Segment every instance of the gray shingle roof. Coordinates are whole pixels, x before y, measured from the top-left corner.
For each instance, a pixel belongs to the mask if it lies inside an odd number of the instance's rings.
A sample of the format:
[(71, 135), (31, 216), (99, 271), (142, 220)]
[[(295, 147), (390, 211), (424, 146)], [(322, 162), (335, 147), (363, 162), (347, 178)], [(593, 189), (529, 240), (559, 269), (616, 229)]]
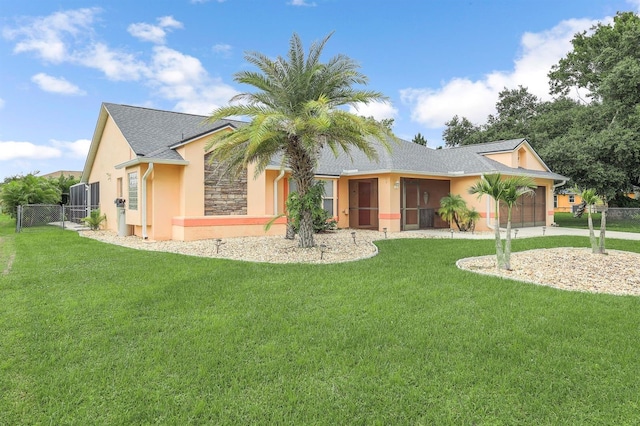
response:
[[(527, 141), (524, 138), (436, 150), (400, 139), (397, 143), (390, 141), (391, 152), (387, 151), (379, 141), (371, 141), (378, 154), (378, 161), (369, 160), (361, 151), (355, 149), (348, 154), (342, 153), (336, 158), (328, 147), (322, 151), (317, 170), (318, 175), (340, 176), (346, 173), (389, 172), (405, 172), (446, 176), (471, 175), (499, 172), (505, 174), (525, 174), (557, 180), (568, 179), (556, 173), (509, 167), (482, 155), (495, 152), (511, 152)], [(237, 127), (247, 124), (243, 122), (234, 120), (220, 120), (214, 123), (208, 123), (205, 116), (166, 111), (109, 103), (103, 103), (105, 107), (137, 155), (148, 159), (183, 160), (174, 148), (182, 143), (226, 125)], [(274, 158), (271, 162), (272, 167), (280, 167), (280, 158)]]
[(174, 145), (228, 124), (235, 126), (244, 123), (233, 120), (221, 120), (214, 123), (209, 123), (205, 121), (207, 117), (203, 116), (109, 103), (102, 104), (114, 120), (133, 150), (137, 155), (149, 158), (171, 160), (182, 160), (181, 156), (170, 147)]

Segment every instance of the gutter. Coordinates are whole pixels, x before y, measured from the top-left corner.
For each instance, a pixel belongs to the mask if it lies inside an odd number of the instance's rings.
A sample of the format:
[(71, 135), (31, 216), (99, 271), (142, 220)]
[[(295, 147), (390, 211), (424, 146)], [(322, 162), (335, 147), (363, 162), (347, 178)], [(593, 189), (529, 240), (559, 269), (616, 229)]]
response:
[(274, 196), (273, 203), (273, 210), (274, 216), (278, 216), (278, 182), (284, 177), (285, 171), (284, 169), (281, 169), (280, 173), (274, 180), (274, 188), (273, 192)]
[(147, 230), (147, 179), (149, 175), (150, 175), (154, 168), (154, 163), (150, 162), (147, 170), (142, 177), (142, 211), (141, 210), (142, 218), (142, 236), (144, 240), (148, 239)]

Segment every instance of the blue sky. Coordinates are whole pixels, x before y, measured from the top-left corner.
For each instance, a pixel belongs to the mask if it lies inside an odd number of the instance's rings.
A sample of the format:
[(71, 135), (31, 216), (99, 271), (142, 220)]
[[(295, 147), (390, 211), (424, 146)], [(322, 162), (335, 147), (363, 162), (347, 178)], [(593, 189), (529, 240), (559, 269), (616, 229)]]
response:
[(149, 1), (34, 0), (18, 2), (1, 0), (0, 11), (0, 178), (37, 171), (43, 174), (59, 170), (82, 170), (102, 101), (207, 115), (217, 106), (226, 104), (231, 96), (250, 89), (234, 83), (233, 74), (248, 67), (243, 55), (247, 51), (258, 51), (272, 57), (286, 53), (292, 32), (298, 32), (306, 46), (335, 30), (325, 50), (325, 59), (341, 52), (357, 61), (370, 80), (368, 88), (383, 92), (389, 99), (389, 103), (362, 107), (359, 114), (395, 119), (394, 133), (409, 141), (418, 131), (427, 138), (429, 147), (440, 146), (444, 123), (457, 113), (479, 124), (492, 112), (500, 90), (524, 85), (541, 98), (548, 99), (547, 71), (570, 50), (571, 36), (599, 22), (608, 22), (617, 11), (638, 11), (640, 0), (395, 0), (161, 0)]

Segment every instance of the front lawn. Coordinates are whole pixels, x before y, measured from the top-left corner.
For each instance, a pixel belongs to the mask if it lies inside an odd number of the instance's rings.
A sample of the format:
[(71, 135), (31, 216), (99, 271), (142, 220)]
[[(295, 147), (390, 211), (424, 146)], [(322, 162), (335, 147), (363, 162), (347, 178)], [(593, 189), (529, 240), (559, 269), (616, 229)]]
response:
[[(579, 218), (575, 218), (572, 213), (554, 213), (554, 222), (563, 227), (584, 229), (588, 229), (588, 217), (586, 213)], [(640, 220), (633, 219), (625, 220), (615, 220), (607, 217), (606, 229), (611, 231), (634, 232), (640, 232)], [(592, 216), (594, 228), (597, 231), (600, 227), (601, 213), (593, 213)]]
[[(76, 233), (53, 228), (11, 235), (12, 227), (2, 225), (0, 237), (12, 236), (15, 255), (10, 273), (0, 278), (0, 424), (518, 424), (628, 424), (636, 422), (640, 408), (640, 298), (568, 292), (460, 271), (454, 265), (458, 258), (492, 253), (492, 240), (386, 240), (379, 242), (380, 254), (370, 260), (334, 265), (271, 265), (190, 257), (165, 253), (138, 251), (81, 238)], [(514, 250), (568, 245), (588, 247), (588, 239), (562, 236), (514, 240)], [(637, 242), (609, 240), (607, 248), (640, 251)]]

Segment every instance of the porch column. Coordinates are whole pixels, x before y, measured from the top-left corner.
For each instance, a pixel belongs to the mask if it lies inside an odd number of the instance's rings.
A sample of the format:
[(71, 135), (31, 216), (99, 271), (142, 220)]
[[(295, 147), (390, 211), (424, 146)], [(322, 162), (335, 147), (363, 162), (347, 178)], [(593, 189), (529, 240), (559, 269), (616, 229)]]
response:
[(381, 231), (386, 227), (388, 232), (399, 232), (401, 229), (401, 213), (400, 204), (401, 196), (400, 175), (393, 174), (378, 178), (379, 206), (379, 230)]

